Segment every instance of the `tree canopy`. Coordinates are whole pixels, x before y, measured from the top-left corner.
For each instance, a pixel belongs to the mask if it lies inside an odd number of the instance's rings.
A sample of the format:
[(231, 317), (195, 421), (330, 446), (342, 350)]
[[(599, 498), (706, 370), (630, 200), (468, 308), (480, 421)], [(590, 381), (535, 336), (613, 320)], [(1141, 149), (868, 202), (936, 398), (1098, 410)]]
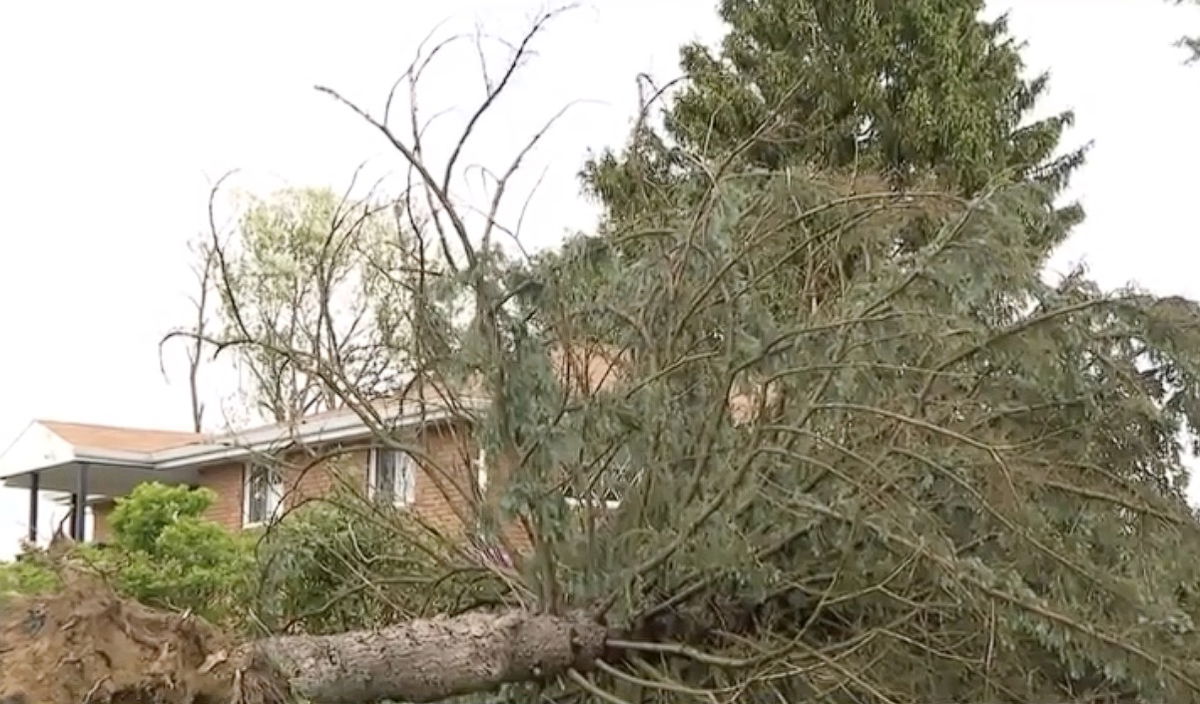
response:
[[(698, 42), (681, 50), (682, 76), (677, 90), (647, 88), (644, 111), (623, 154), (606, 150), (584, 167), (584, 178), (589, 192), (600, 200), (610, 221), (644, 220), (687, 209), (694, 200), (681, 196), (681, 185), (694, 194), (703, 193), (714, 174), (705, 169), (807, 169), (842, 173), (868, 190), (880, 179), (893, 188), (911, 189), (928, 184), (968, 197), (1009, 182), (1036, 184), (1043, 197), (1027, 207), (1055, 213), (1053, 219), (1038, 214), (1039, 226), (1026, 228), (1031, 247), (1043, 258), (1061, 243), (1083, 214), (1077, 205), (1057, 206), (1055, 201), (1085, 157), (1086, 147), (1061, 150), (1062, 131), (1074, 120), (1070, 111), (1035, 120), (1030, 115), (1049, 84), (1046, 72), (1026, 81), (1017, 41), (1008, 34), (1006, 16), (985, 22), (982, 1), (894, 0), (722, 0), (719, 12), (730, 28), (716, 53)], [(910, 249), (933, 235), (925, 223), (916, 222), (901, 244)], [(659, 129), (650, 117), (662, 96), (667, 100)]]
[[(301, 349), (309, 356), (332, 355), (353, 385), (376, 392), (389, 383), (389, 374), (405, 363), (388, 355), (400, 347), (389, 338), (406, 334), (405, 301), (389, 297), (401, 292), (382, 284), (399, 260), (396, 217), (390, 206), (370, 196), (355, 199), (327, 188), (286, 188), (264, 196), (247, 195), (237, 201), (237, 219), (230, 232), (219, 231), (215, 222), (200, 251), (203, 272), (199, 302), (215, 289), (218, 306), (212, 314), (200, 306), (198, 322), (177, 332), (205, 344), (219, 339), (232, 343), (238, 368), (248, 383), (247, 403), (273, 422), (292, 422), (302, 416), (340, 406), (339, 391), (327, 377), (291, 359)], [(210, 197), (210, 215), (214, 208), (220, 181)], [(194, 353), (190, 357), (194, 369), (200, 358)]]

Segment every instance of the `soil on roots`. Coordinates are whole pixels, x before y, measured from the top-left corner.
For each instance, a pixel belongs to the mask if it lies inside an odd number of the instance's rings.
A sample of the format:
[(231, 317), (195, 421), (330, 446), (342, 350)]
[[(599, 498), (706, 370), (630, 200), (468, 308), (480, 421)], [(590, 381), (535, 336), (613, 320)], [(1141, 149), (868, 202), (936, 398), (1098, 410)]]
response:
[(236, 645), (208, 623), (194, 616), (160, 611), (117, 596), (100, 578), (82, 574), (64, 574), (64, 589), (52, 595), (19, 600), (0, 607), (0, 704), (225, 704), (279, 704), (286, 701), (285, 688), (275, 672), (251, 647)]

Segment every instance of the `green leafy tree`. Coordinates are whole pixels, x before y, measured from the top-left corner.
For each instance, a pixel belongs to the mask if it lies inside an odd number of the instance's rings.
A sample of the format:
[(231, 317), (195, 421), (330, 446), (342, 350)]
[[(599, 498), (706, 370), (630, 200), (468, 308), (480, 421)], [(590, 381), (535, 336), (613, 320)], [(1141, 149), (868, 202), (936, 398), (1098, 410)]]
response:
[[(595, 701), (721, 700), (906, 702), (1122, 698), (1200, 702), (1200, 671), (1194, 661), (1197, 567), (1183, 556), (1200, 546), (1200, 531), (1183, 498), (1182, 439), (1200, 424), (1200, 312), (1191, 301), (1154, 298), (1134, 289), (1105, 294), (1079, 273), (1051, 286), (1041, 279), (1041, 264), (1063, 216), (1048, 206), (1047, 151), (970, 152), (960, 161), (942, 149), (929, 115), (905, 125), (906, 161), (890, 162), (882, 135), (859, 167), (837, 159), (834, 138), (775, 162), (767, 145), (731, 160), (735, 144), (760, 142), (749, 120), (707, 148), (663, 150), (688, 165), (666, 179), (630, 161), (631, 194), (598, 237), (581, 237), (531, 263), (515, 263), (486, 248), (469, 249), (460, 275), (440, 294), (473, 301), (468, 319), (444, 327), (454, 359), (408, 350), (418, 376), (477, 380), (492, 403), (468, 413), (491, 460), (510, 460), (498, 505), (501, 518), (525, 528), (532, 544), (505, 576), (499, 600), (515, 613), (583, 614), (606, 630), (608, 647), (590, 676), (576, 672), (541, 694)], [(614, 383), (600, 388), (564, 384), (553, 355), (562, 348), (591, 348), (619, 363)], [(957, 15), (948, 10), (922, 27), (948, 56)], [(434, 236), (482, 244), (487, 240), (457, 221)], [(586, 501), (586, 490), (600, 485), (618, 495), (616, 507)], [(966, 178), (975, 168), (1004, 175), (981, 187)], [(395, 286), (419, 288), (421, 268), (416, 263)], [(835, 49), (821, 48), (812, 61), (834, 65)], [(370, 123), (395, 143), (405, 143), (380, 122)], [(453, 406), (458, 386), (439, 387)], [(403, 693), (379, 679), (375, 692)], [(423, 167), (423, 152), (400, 150)], [(995, 142), (1013, 145), (1018, 128)]]
[[(237, 223), (228, 234), (219, 233), (214, 220), (208, 243), (199, 249), (201, 294), (196, 299), (204, 302), (210, 289), (234, 294), (217, 296), (216, 322), (208, 323), (203, 308), (194, 326), (171, 333), (203, 344), (217, 338), (228, 340), (239, 370), (248, 378), (250, 404), (273, 422), (285, 422), (338, 405), (338, 385), (309, 364), (288, 357), (284, 350), (308, 349), (308, 361), (328, 354), (340, 359), (339, 368), (357, 388), (386, 388), (393, 381), (388, 374), (402, 363), (387, 356), (401, 346), (391, 339), (407, 332), (403, 300), (395, 289), (380, 285), (392, 272), (405, 244), (390, 206), (369, 197), (355, 200), (324, 188), (289, 188), (261, 197), (247, 195), (237, 200)], [(259, 339), (274, 341), (265, 347), (245, 343)], [(192, 351), (189, 356), (194, 376), (198, 354)], [(209, 208), (214, 208), (217, 189), (213, 190)]]
[[(1045, 142), (1019, 140), (1020, 84), (997, 80), (965, 110), (996, 127), (949, 136), (938, 132), (950, 119), (865, 82), (854, 104), (894, 109), (897, 124), (879, 130), (856, 168), (837, 148), (836, 130), (778, 159), (750, 117), (723, 123), (726, 136), (689, 149), (687, 131), (667, 120), (678, 143), (660, 152), (684, 165), (657, 172), (633, 158), (602, 237), (583, 237), (529, 264), (507, 261), (462, 219), (446, 215), (432, 237), (466, 242), (457, 275), (436, 295), (470, 300), (469, 317), (443, 327), (453, 359), (406, 347), (415, 375), (448, 382), (438, 388), (453, 408), (460, 379), (475, 379), (492, 403), (466, 412), (491, 461), (508, 460), (498, 517), (525, 529), (531, 545), (503, 575), (499, 599), (512, 613), (549, 613), (603, 627), (608, 645), (589, 675), (573, 672), (540, 694), (591, 701), (843, 701), (904, 702), (1123, 698), (1152, 701), (1200, 701), (1200, 671), (1195, 663), (1198, 567), (1184, 556), (1200, 546), (1200, 531), (1185, 502), (1181, 438), (1200, 424), (1200, 313), (1194, 303), (1128, 290), (1107, 294), (1079, 274), (1048, 286), (1040, 265), (1065, 216), (1047, 206), (1058, 121), (1043, 125)], [(805, 29), (846, 32), (810, 48), (811, 60), (782, 51), (777, 65), (836, 67), (856, 29), (901, 32), (897, 17), (923, 21), (913, 44), (948, 72), (918, 88), (934, 95), (955, 85), (953, 46), (964, 41), (965, 67), (983, 56), (1015, 71), (1015, 55), (972, 15), (935, 4), (897, 3), (886, 17), (857, 2), (858, 17), (828, 4), (810, 27), (786, 12), (801, 3), (726, 3), (735, 32), (777, 33), (788, 48)], [(553, 355), (562, 348), (594, 348), (620, 366), (612, 384), (598, 388), (564, 383)], [(424, 173), (440, 173), (386, 125), (358, 110)], [(615, 492), (619, 505), (597, 506), (584, 492), (599, 485)], [(414, 260), (396, 287), (421, 290), (422, 267)], [(380, 677), (371, 692), (402, 697), (403, 685)], [(437, 179), (429, 178), (430, 201), (452, 208)], [(888, 35), (860, 38), (886, 57)], [(708, 99), (698, 87), (675, 105)], [(730, 102), (752, 106), (758, 87)], [(984, 135), (992, 146), (957, 152)], [(396, 439), (390, 426), (376, 423), (381, 439)]]
[[(1200, 535), (1184, 500), (1181, 434), (1197, 428), (1198, 312), (1194, 303), (1125, 291), (1106, 295), (1081, 276), (1047, 287), (1022, 251), (1025, 194), (1019, 186), (945, 208), (880, 199), (886, 207), (836, 195), (836, 184), (798, 183), (797, 175), (739, 173), (713, 186), (711, 205), (656, 233), (658, 245), (631, 264), (595, 256), (596, 241), (578, 242), (560, 256), (521, 319), (552, 321), (536, 337), (547, 342), (567, 332), (613, 341), (626, 354), (629, 385), (581, 402), (571, 419), (555, 420), (550, 392), (540, 413), (523, 417), (539, 444), (522, 479), (552, 498), (552, 466), (584, 481), (596, 475), (612, 445), (628, 448), (641, 471), (604, 529), (588, 532), (553, 516), (555, 498), (525, 509), (543, 517), (558, 582), (571, 599), (616, 601), (607, 618), (634, 625), (635, 640), (689, 642), (706, 654), (637, 664), (607, 680), (607, 690), (627, 700), (676, 701), (679, 685), (712, 695), (731, 689), (781, 701), (984, 701), (990, 696), (1037, 701), (1076, 691), (1197, 702), (1196, 671), (1183, 644), (1194, 638), (1196, 568), (1184, 556)], [(814, 311), (782, 308), (767, 272), (788, 250), (783, 238), (799, 230), (829, 231), (856, 243), (885, 240), (916, 217), (937, 223), (940, 237), (909, 258), (882, 259), (867, 272), (841, 278)], [(1023, 295), (1028, 307), (993, 316), (980, 315), (997, 284)], [(740, 425), (723, 412), (731, 392), (749, 394), (759, 415)], [(532, 360), (510, 367), (512, 390), (537, 387), (517, 380), (537, 369)], [(652, 684), (630, 684), (653, 671)], [(1161, 656), (1173, 674), (1160, 678)], [(656, 645), (629, 646), (653, 654)]]

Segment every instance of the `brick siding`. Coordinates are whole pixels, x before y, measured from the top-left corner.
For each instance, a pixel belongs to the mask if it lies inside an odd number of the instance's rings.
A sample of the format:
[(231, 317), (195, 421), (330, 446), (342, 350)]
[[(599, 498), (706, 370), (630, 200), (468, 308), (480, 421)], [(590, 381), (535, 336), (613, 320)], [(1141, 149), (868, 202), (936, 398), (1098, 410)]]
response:
[(307, 502), (328, 494), (340, 485), (359, 491), (365, 489), (367, 460), (368, 452), (362, 447), (337, 447), (314, 448), (288, 453), (280, 463), (283, 487), (283, 510), (291, 510)]
[(217, 498), (206, 511), (203, 517), (221, 524), (233, 530), (239, 530), (242, 526), (243, 502), (243, 479), (244, 465), (239, 461), (200, 468), (198, 484), (214, 491)]
[[(414, 511), (437, 528), (450, 534), (462, 535), (461, 515), (470, 515), (474, 450), (462, 428), (443, 424), (429, 427), (419, 434), (418, 443), (426, 457), (417, 462)], [(289, 509), (330, 492), (336, 484), (342, 483), (366, 492), (369, 450), (359, 447), (310, 448), (285, 454), (279, 465), (283, 476), (284, 508)], [(218, 497), (204, 516), (234, 530), (242, 528), (244, 463), (240, 461), (200, 468), (198, 484), (213, 490)]]

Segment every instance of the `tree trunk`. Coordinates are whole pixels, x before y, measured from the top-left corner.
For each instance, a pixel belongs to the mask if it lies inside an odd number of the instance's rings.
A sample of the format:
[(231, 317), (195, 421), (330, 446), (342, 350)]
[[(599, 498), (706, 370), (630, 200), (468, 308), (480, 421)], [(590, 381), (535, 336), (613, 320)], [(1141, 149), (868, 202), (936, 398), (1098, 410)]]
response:
[(535, 680), (562, 673), (571, 668), (586, 670), (603, 654), (607, 630), (596, 622), (520, 612), (473, 613), (451, 618), (412, 621), (376, 631), (363, 631), (327, 636), (285, 636), (262, 641), (255, 646), (288, 681), (294, 694), (321, 704), (355, 704), (390, 699), (418, 702), (434, 701), (461, 694), (488, 690), (505, 683)]
[(0, 704), (113, 704), (117, 702), (283, 704), (297, 695), (316, 704), (365, 704), (386, 699), (423, 702), (493, 689), (502, 684), (552, 677), (572, 668), (586, 671), (604, 654), (607, 628), (583, 616), (554, 616), (517, 610), (415, 620), (376, 630), (324, 636), (279, 636), (237, 645), (210, 625), (189, 615), (158, 610), (118, 597), (100, 581), (71, 576), (61, 593), (4, 604), (0, 609)]

